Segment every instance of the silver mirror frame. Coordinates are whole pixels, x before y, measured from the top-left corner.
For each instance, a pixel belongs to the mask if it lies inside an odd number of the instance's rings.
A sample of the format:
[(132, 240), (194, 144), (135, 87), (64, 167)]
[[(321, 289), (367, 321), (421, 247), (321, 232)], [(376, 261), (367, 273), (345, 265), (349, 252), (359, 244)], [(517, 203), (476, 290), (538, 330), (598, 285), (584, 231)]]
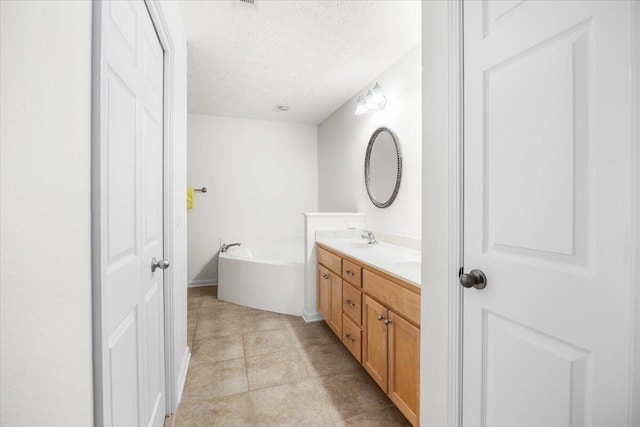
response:
[[(402, 156), (399, 142), (395, 133), (390, 129), (386, 127), (380, 127), (374, 131), (369, 141), (366, 152), (364, 173), (365, 175), (365, 184), (368, 196), (374, 205), (379, 208), (385, 208), (391, 205), (397, 196), (400, 186), (402, 174)], [(380, 201), (376, 199), (370, 187), (370, 165), (371, 153), (375, 141), (378, 135), (383, 132), (388, 132), (393, 139), (396, 151), (397, 165), (396, 183), (393, 192), (387, 201)]]

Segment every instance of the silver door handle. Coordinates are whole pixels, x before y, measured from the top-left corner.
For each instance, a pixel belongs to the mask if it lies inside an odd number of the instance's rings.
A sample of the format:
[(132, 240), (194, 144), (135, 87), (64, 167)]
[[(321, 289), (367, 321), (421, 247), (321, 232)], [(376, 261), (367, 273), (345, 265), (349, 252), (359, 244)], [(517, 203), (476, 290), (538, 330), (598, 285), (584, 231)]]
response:
[(167, 269), (168, 268), (170, 264), (168, 260), (162, 258), (159, 262), (155, 257), (152, 259), (151, 266), (151, 271), (155, 273), (155, 270), (159, 268), (163, 270)]
[(486, 287), (487, 281), (485, 274), (481, 270), (475, 269), (466, 274), (462, 274), (459, 279), (461, 285), (466, 288), (484, 289)]

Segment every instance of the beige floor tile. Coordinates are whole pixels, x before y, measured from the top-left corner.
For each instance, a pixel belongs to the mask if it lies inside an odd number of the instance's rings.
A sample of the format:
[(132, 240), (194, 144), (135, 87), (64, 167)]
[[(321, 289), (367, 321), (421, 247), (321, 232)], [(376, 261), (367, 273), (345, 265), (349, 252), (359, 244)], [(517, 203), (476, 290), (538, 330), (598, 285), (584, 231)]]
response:
[(217, 337), (233, 335), (239, 335), (242, 331), (241, 323), (239, 319), (211, 319), (209, 320), (199, 320), (195, 336), (196, 340), (213, 337)]
[(302, 317), (283, 314), (281, 314), (281, 316), (286, 325), (293, 326), (302, 326), (307, 324), (303, 318)]
[(196, 322), (198, 321), (199, 315), (199, 310), (189, 310), (187, 316), (187, 323)]
[(245, 354), (245, 356), (251, 356), (276, 352), (294, 348), (296, 343), (289, 331), (286, 329), (281, 329), (262, 331), (243, 334)]
[(378, 410), (393, 405), (384, 393), (369, 376), (363, 368), (359, 367), (357, 369), (319, 378), (318, 382), (325, 393), (329, 403), (328, 408), (329, 414), (334, 421), (345, 419), (353, 416)]
[(207, 400), (193, 400), (180, 405), (179, 411), (176, 416), (176, 421), (174, 427), (213, 427), (222, 426), (226, 427), (235, 426), (248, 426), (253, 425), (253, 412), (248, 392), (229, 396)]
[(197, 296), (193, 297), (189, 296), (187, 299), (187, 306), (188, 312), (192, 312), (196, 314), (196, 316), (199, 310), (202, 305), (203, 301), (201, 296)]
[(378, 409), (391, 404), (324, 322), (305, 323), (303, 319), (249, 308), (218, 300), (216, 296), (217, 287), (188, 289), (188, 340), (193, 355), (183, 396), (176, 415), (165, 420), (165, 427), (193, 426), (331, 426), (344, 426), (408, 426), (408, 422), (393, 405)]
[(410, 427), (411, 425), (395, 406), (391, 406), (381, 410), (368, 412), (357, 416), (340, 421), (335, 422), (335, 427), (347, 427), (351, 426), (360, 427)]
[(200, 309), (199, 316), (199, 321), (206, 320), (234, 320), (240, 323), (242, 319), (242, 310), (236, 306), (232, 305), (219, 306), (211, 305), (207, 305), (203, 304), (202, 308)]
[(191, 349), (193, 346), (194, 340), (197, 327), (197, 321), (193, 321), (188, 323), (187, 328), (187, 344)]
[(174, 427), (174, 424), (175, 416), (173, 415), (165, 417), (165, 419), (163, 425), (163, 427)]
[(306, 369), (310, 376), (322, 376), (329, 375), (358, 368), (360, 365), (342, 343), (336, 339), (328, 342), (308, 345), (300, 348), (300, 352), (306, 364)]
[(244, 311), (246, 310), (250, 310), (250, 308), (225, 301), (220, 300), (211, 296), (209, 297), (203, 297), (203, 304), (202, 302), (203, 307), (223, 307), (227, 308), (240, 310)]
[(192, 287), (188, 288), (188, 297), (197, 296), (211, 296), (216, 295), (217, 297), (217, 286), (202, 286), (200, 287)]
[(201, 364), (197, 363), (192, 363), (189, 370), (185, 387), (183, 394), (183, 399), (187, 402), (200, 399), (210, 399), (244, 392), (248, 391), (248, 385), (244, 359), (236, 359), (232, 360)]
[(244, 356), (244, 351), (242, 335), (234, 335), (219, 337), (213, 337), (195, 340), (192, 351), (192, 359), (194, 363), (204, 363), (243, 358)]
[(317, 384), (312, 380), (299, 382), (273, 387), (250, 392), (255, 415), (256, 425), (267, 427), (272, 426), (282, 427), (289, 426), (296, 426), (321, 427), (334, 425), (325, 409), (326, 403), (322, 394), (317, 391)]
[(259, 311), (255, 312), (242, 314), (242, 325), (243, 333), (247, 333), (267, 330), (280, 329), (284, 329), (286, 325), (279, 314), (265, 311)]
[(329, 328), (324, 321), (320, 321), (299, 325), (290, 325), (289, 329), (299, 346), (304, 347), (314, 344), (323, 344), (329, 342), (337, 342), (339, 341), (336, 335)]
[(246, 363), (247, 373), (250, 391), (304, 380), (307, 376), (304, 363), (296, 349), (254, 356), (246, 357)]

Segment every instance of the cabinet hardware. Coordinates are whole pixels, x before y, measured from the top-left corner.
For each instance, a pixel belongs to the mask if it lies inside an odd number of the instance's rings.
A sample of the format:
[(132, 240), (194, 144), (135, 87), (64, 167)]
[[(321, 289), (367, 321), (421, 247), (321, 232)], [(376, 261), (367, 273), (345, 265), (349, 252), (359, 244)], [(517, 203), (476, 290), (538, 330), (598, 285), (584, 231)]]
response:
[(347, 340), (353, 343), (355, 342), (355, 339), (349, 334), (346, 335)]
[(353, 276), (356, 274), (352, 271), (348, 270), (346, 270), (346, 274), (352, 276)]
[(329, 279), (330, 276), (328, 274), (324, 273), (322, 273), (322, 277), (325, 279)]
[(355, 306), (356, 305), (351, 299), (347, 299), (345, 302), (349, 305), (351, 306)]
[(392, 321), (388, 319), (385, 319), (384, 322), (385, 325), (388, 325), (392, 323)]
[(378, 315), (377, 317), (377, 321), (378, 320), (380, 321), (385, 320), (384, 316), (380, 315)]

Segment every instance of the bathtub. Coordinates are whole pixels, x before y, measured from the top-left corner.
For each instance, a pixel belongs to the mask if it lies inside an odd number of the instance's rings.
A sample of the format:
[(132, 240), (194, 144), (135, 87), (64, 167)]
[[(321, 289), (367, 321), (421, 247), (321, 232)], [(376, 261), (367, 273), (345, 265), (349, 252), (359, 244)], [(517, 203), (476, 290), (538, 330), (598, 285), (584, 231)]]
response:
[(297, 316), (302, 316), (304, 304), (304, 242), (302, 238), (280, 238), (276, 239), (224, 239), (222, 243), (228, 243), (242, 242), (241, 246), (232, 247), (226, 252), (220, 252), (218, 263), (218, 299), (253, 308)]

